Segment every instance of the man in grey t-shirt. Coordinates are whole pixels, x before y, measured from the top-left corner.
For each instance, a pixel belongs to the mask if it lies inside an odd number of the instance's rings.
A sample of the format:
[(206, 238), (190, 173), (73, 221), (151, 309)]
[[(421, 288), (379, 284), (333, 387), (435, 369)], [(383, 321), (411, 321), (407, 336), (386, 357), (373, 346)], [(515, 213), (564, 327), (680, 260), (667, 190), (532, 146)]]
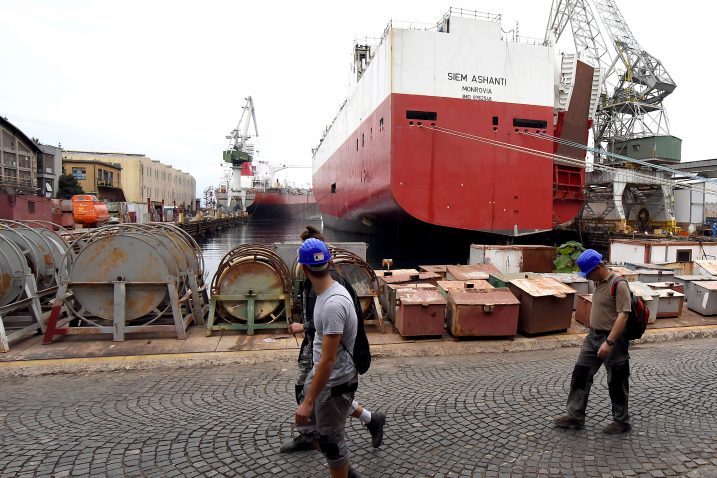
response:
[(305, 398), (296, 410), (295, 417), (299, 433), (303, 435), (318, 435), (319, 446), (327, 461), (331, 477), (358, 477), (357, 473), (350, 468), (350, 456), (345, 439), (345, 422), (358, 385), (358, 376), (352, 357), (358, 322), (355, 309), (350, 294), (342, 285), (334, 281), (329, 272), (330, 253), (327, 246), (320, 239), (306, 239), (298, 251), (298, 260), (317, 294), (314, 316), (315, 336), (313, 346), (313, 367), (307, 378), (304, 392)]

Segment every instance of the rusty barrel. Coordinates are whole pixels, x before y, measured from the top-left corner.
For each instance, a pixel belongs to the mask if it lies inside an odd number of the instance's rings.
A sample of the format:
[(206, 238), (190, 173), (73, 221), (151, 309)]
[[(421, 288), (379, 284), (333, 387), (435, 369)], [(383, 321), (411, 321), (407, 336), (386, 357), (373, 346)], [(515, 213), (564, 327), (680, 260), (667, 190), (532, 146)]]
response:
[(258, 323), (272, 321), (289, 311), (284, 311), (286, 302), (278, 298), (282, 295), (291, 294), (291, 277), (288, 269), (282, 258), (266, 246), (259, 244), (245, 244), (235, 248), (225, 255), (220, 262), (211, 284), (211, 296), (236, 296), (238, 300), (222, 300), (217, 303), (217, 313), (224, 319), (230, 322), (246, 322), (248, 318), (248, 298), (254, 298), (254, 321)]

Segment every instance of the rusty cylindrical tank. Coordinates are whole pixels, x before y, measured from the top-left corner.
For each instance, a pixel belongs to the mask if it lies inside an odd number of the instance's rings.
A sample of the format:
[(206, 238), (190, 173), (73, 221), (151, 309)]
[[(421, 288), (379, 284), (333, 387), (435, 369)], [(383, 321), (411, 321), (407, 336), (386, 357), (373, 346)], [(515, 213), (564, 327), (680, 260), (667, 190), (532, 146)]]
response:
[[(251, 296), (256, 297), (254, 304), (254, 322), (272, 322), (282, 315), (291, 312), (285, 310), (287, 302), (274, 298), (284, 294), (291, 294), (291, 278), (288, 268), (279, 256), (266, 246), (258, 244), (247, 244), (236, 247), (223, 257), (212, 280), (211, 289), (212, 296)], [(230, 322), (246, 322), (248, 318), (248, 309), (246, 301), (218, 301), (217, 306), (217, 313), (224, 320)], [(273, 298), (262, 299), (262, 296), (269, 296)]]
[[(373, 312), (373, 297), (376, 296), (377, 282), (376, 274), (372, 268), (358, 255), (346, 249), (327, 244), (330, 250), (332, 257), (332, 262), (335, 268), (352, 286), (356, 292), (360, 302), (364, 318), (368, 318)], [(300, 283), (305, 279), (301, 265), (295, 260), (292, 269), (294, 284)]]
[(14, 244), (22, 253), (35, 279), (38, 290), (56, 286), (61, 259), (69, 247), (68, 243), (56, 232), (51, 228), (55, 225), (38, 221), (20, 221), (0, 220), (0, 235)]
[(126, 291), (125, 310), (125, 321), (133, 321), (167, 305), (169, 300), (167, 282), (176, 280), (178, 293), (183, 294), (188, 288), (187, 274), (203, 277), (202, 263), (196, 254), (196, 243), (187, 241), (187, 237), (168, 225), (140, 224), (121, 224), (103, 227), (79, 237), (74, 243), (75, 256), (65, 255), (69, 277), (74, 298), (84, 310), (102, 319), (113, 320), (114, 292), (111, 287), (97, 287), (97, 284), (110, 284), (117, 281), (132, 283), (160, 283), (128, 287)]

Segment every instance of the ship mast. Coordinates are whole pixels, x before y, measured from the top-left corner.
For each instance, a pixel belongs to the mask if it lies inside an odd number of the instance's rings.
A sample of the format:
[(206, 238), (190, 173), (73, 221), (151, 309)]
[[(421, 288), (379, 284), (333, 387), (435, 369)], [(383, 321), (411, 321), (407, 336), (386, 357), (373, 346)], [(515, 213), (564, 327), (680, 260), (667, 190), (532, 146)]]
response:
[(223, 153), (223, 160), (231, 165), (231, 178), (227, 193), (227, 210), (231, 210), (234, 206), (232, 203), (234, 197), (238, 198), (237, 203), (241, 211), (245, 211), (246, 207), (246, 192), (241, 185), (241, 178), (243, 169), (246, 173), (246, 168), (245, 164), (250, 165), (253, 159), (254, 151), (254, 146), (247, 143), (251, 137), (249, 133), (250, 124), (253, 123), (255, 136), (258, 136), (258, 129), (255, 115), (255, 111), (252, 96), (245, 98), (246, 103), (242, 108), (242, 113), (238, 124), (226, 137), (229, 141), (228, 147)]

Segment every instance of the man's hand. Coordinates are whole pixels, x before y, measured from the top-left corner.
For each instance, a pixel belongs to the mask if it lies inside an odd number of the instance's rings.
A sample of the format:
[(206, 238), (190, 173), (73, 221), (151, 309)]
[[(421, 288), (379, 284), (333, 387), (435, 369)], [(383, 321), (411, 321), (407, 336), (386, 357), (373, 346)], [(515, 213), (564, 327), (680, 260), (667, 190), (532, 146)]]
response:
[(603, 342), (599, 349), (597, 354), (598, 358), (603, 359), (605, 359), (609, 354), (612, 350), (612, 346), (610, 346), (606, 341), (604, 342)]
[(292, 322), (289, 327), (291, 334), (295, 334), (304, 332), (304, 327), (303, 323), (293, 322)]
[(295, 421), (297, 425), (300, 425), (309, 423), (313, 407), (313, 404), (309, 404), (305, 399), (297, 409), (295, 413)]

